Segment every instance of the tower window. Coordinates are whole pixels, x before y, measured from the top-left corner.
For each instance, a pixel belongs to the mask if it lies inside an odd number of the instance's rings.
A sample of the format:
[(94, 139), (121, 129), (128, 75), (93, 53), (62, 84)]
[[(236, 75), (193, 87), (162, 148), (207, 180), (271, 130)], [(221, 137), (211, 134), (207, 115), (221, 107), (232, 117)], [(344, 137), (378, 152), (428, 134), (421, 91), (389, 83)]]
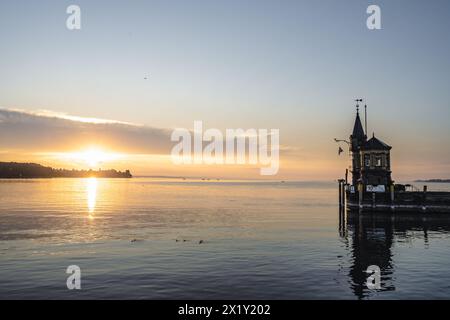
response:
[(375, 159), (375, 166), (380, 167), (382, 166), (382, 160), (380, 156), (377, 156)]
[(370, 167), (370, 155), (366, 154), (364, 157), (364, 162), (366, 167)]

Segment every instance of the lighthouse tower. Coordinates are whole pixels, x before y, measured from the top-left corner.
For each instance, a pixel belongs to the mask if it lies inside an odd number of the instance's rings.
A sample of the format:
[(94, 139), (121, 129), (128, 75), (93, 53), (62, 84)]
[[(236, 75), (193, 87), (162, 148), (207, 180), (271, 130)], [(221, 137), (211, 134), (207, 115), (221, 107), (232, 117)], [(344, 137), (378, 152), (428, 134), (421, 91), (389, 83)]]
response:
[(383, 142), (373, 134), (373, 137), (368, 140), (362, 125), (359, 113), (359, 105), (357, 105), (356, 117), (352, 133), (350, 136), (350, 150), (352, 157), (352, 165), (351, 169), (352, 177), (352, 184), (356, 186), (361, 184), (365, 191), (374, 190), (376, 189), (381, 191), (388, 190), (388, 188), (393, 182), (391, 178), (390, 151), (392, 147)]

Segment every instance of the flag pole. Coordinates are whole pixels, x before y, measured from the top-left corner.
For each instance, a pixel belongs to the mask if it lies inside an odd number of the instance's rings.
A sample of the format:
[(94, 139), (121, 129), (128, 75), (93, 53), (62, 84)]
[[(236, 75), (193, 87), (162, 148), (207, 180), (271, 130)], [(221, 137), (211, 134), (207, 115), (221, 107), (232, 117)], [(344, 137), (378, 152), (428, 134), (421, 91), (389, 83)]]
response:
[(365, 103), (365, 131), (367, 137), (367, 106)]

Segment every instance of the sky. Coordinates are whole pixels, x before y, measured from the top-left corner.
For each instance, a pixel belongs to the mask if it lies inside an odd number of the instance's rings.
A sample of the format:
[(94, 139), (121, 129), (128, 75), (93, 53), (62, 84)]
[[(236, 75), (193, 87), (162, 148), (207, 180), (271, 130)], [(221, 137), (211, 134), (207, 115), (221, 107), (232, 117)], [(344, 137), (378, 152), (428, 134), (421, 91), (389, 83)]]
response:
[[(328, 180), (341, 177), (348, 163), (348, 154), (337, 156), (337, 147), (332, 138), (348, 138), (355, 118), (355, 98), (364, 98), (368, 106), (368, 131), (392, 146), (393, 178), (399, 180), (422, 178), (450, 178), (450, 40), (450, 2), (445, 0), (421, 1), (361, 1), (257, 1), (253, 0), (199, 1), (25, 1), (0, 2), (0, 161), (38, 161), (44, 164), (67, 167), (82, 167), (87, 165), (65, 156), (94, 146), (122, 156), (103, 160), (102, 166), (129, 169), (136, 174), (261, 178), (254, 167), (236, 165), (176, 166), (169, 159), (171, 144), (169, 137), (173, 128), (193, 128), (194, 120), (202, 120), (206, 128), (263, 128), (280, 130), (281, 166), (275, 179)], [(81, 9), (81, 30), (70, 31), (66, 27), (66, 7), (76, 3)], [(381, 31), (366, 28), (367, 6), (376, 3), (381, 9)], [(83, 118), (106, 119), (110, 122), (88, 121)]]

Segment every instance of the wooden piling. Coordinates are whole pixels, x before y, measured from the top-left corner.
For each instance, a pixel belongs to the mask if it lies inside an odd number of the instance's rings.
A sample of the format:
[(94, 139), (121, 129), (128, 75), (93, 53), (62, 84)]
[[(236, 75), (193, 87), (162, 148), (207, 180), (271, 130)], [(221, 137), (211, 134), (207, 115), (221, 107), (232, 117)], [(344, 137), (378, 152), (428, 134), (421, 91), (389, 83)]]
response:
[(339, 207), (341, 208), (343, 206), (342, 199), (342, 184), (341, 180), (338, 181), (339, 185)]
[(424, 185), (423, 188), (423, 198), (422, 202), (423, 201), (422, 205), (423, 207), (423, 211), (426, 211), (427, 207), (426, 205), (427, 197), (427, 185)]
[(363, 201), (363, 186), (360, 182), (358, 185), (358, 199), (360, 211), (363, 207), (362, 203)]
[(390, 196), (391, 206), (391, 210), (394, 211), (395, 209), (395, 204), (394, 206), (395, 198), (395, 189), (394, 184), (391, 184), (390, 187)]
[(374, 191), (372, 194), (372, 209), (375, 209), (376, 203), (376, 194)]

